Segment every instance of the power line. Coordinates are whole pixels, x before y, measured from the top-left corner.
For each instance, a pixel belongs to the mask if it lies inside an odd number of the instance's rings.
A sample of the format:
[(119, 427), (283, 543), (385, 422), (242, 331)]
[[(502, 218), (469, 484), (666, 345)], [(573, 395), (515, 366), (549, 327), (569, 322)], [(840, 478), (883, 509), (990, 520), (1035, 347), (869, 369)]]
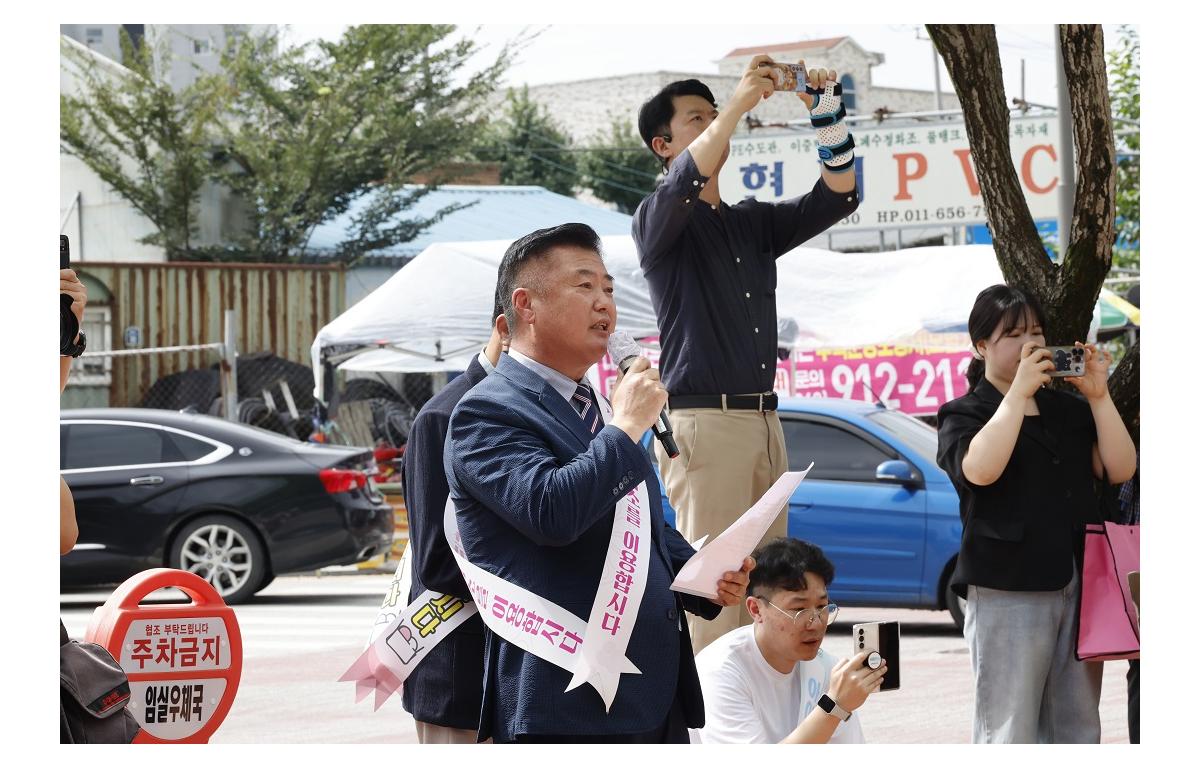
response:
[[(578, 169), (573, 168), (557, 163), (550, 159), (537, 154), (527, 148), (521, 148), (510, 144), (504, 143), (506, 147), (513, 151), (528, 154), (528, 156), (558, 169), (578, 174)], [(641, 195), (648, 194), (646, 190), (638, 189), (598, 176), (590, 175), (591, 180), (603, 185), (629, 192)]]
[[(628, 152), (637, 148), (627, 147), (608, 147), (588, 146), (576, 147), (568, 146), (556, 147), (549, 146), (545, 147), (538, 147), (536, 151), (552, 153), (579, 153), (602, 152)], [(639, 170), (618, 165), (616, 167), (635, 172)], [(656, 174), (650, 174), (649, 175), (656, 176)]]
[(996, 30), (997, 45), (1004, 48), (1027, 52), (1026, 55), (1032, 55), (1036, 58), (1051, 57), (1054, 52), (1055, 44), (1050, 41), (1041, 41), (1019, 32), (1007, 29), (1003, 30), (1006, 36), (1014, 36), (1032, 45), (1023, 45), (1013, 42), (1000, 40), (1000, 33), (1001, 27), (998, 26)]
[[(588, 174), (591, 180), (603, 185), (629, 192), (641, 195), (647, 195), (647, 190), (634, 188), (606, 178), (597, 176), (593, 174)], [(539, 155), (529, 152), (529, 156), (535, 159), (560, 169), (570, 171), (575, 170), (565, 166), (561, 165)]]
[[(635, 175), (650, 179), (656, 179), (658, 174), (648, 172), (638, 169), (607, 161), (602, 158), (596, 158), (603, 164), (615, 169)], [(589, 148), (573, 148), (556, 141), (551, 137), (531, 129), (526, 129), (527, 132), (558, 148), (559, 151), (581, 151), (586, 152)], [(627, 151), (635, 148), (626, 148)]]
[(1054, 43), (1049, 41), (1033, 38), (1023, 33), (1007, 28), (1009, 26), (1005, 24), (1005, 33), (1020, 38), (1032, 44), (1038, 48), (1045, 49), (1053, 49)]

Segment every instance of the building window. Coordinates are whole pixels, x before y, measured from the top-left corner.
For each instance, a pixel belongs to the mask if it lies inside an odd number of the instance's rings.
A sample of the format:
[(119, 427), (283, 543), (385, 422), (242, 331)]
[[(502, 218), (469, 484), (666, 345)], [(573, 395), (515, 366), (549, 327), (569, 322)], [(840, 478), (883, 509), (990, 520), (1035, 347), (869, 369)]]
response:
[[(89, 304), (85, 308), (81, 328), (87, 339), (86, 352), (112, 351), (112, 333), (111, 308), (107, 306), (94, 306)], [(71, 375), (68, 384), (77, 385), (106, 386), (111, 385), (112, 356), (92, 357), (81, 357), (72, 362)]]
[(128, 35), (135, 51), (141, 49), (142, 42), (145, 36), (145, 25), (141, 24), (127, 24), (122, 26)]
[(210, 39), (193, 39), (193, 53), (196, 55), (206, 55), (211, 54), (212, 44)]
[(852, 112), (856, 111), (856, 98), (855, 83), (853, 78), (848, 74), (842, 76), (840, 80), (843, 89), (842, 98), (847, 111)]
[(88, 47), (93, 48), (97, 47), (103, 44), (103, 28), (87, 28), (85, 31), (85, 43)]

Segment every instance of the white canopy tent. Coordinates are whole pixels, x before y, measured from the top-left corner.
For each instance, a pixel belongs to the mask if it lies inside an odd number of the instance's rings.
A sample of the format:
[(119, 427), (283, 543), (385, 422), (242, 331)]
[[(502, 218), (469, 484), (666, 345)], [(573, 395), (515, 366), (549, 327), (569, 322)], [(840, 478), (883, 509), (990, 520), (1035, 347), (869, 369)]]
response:
[[(342, 370), (396, 372), (463, 371), (490, 336), (498, 266), (511, 240), (436, 243), (430, 246), (378, 288), (319, 331), (312, 347), (313, 370), (317, 381), (315, 395), (322, 400), (322, 350), (328, 346), (361, 345), (368, 347), (328, 359)], [(607, 236), (601, 238), (607, 268), (614, 278), (619, 326), (639, 337), (657, 335), (656, 321), (632, 240), (630, 236)]]
[(854, 347), (905, 340), (927, 333), (964, 332), (971, 307), (979, 291), (1004, 280), (991, 245), (966, 245), (925, 247), (870, 253), (842, 253), (797, 247), (778, 260), (777, 315), (795, 318), (798, 328), (794, 346), (803, 349), (831, 347)]
[[(909, 339), (925, 332), (965, 331), (966, 319), (977, 292), (1003, 280), (990, 244), (916, 248), (890, 252), (849, 254), (797, 247), (779, 260), (776, 302), (781, 325), (788, 331), (780, 342), (802, 348), (851, 347)], [(322, 352), (327, 346), (359, 345), (359, 349), (327, 360), (344, 370), (400, 372), (463, 371), (488, 338), (498, 266), (510, 240), (438, 243), (430, 246), (385, 283), (321, 330), (311, 346), (317, 397), (322, 400)], [(646, 284), (631, 236), (602, 237), (604, 259), (615, 282), (619, 327), (641, 338), (659, 333)]]

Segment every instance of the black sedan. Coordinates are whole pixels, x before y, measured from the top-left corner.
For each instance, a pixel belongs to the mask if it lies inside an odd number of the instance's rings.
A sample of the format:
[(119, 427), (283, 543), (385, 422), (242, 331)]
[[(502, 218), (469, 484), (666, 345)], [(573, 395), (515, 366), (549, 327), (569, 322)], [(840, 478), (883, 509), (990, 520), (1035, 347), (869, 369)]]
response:
[(276, 574), (365, 561), (391, 548), (394, 514), (370, 479), (376, 468), (371, 450), (306, 443), (265, 430), (204, 415), (149, 409), (83, 409), (60, 412), (60, 469), (74, 497), (80, 537), (74, 550), (60, 560), (60, 587), (67, 588), (119, 583), (141, 570), (166, 566), (194, 572), (211, 582), (229, 604), (241, 602), (270, 583)]

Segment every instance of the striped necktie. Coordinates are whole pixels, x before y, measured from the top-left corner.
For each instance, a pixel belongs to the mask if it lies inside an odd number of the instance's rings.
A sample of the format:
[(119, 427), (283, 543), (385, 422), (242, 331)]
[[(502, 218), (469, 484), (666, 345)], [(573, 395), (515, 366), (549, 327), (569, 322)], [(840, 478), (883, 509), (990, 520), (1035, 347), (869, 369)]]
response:
[(589, 425), (590, 434), (594, 437), (602, 426), (602, 422), (598, 407), (595, 402), (591, 388), (586, 384), (579, 384), (571, 399), (571, 404), (579, 414), (584, 423)]

